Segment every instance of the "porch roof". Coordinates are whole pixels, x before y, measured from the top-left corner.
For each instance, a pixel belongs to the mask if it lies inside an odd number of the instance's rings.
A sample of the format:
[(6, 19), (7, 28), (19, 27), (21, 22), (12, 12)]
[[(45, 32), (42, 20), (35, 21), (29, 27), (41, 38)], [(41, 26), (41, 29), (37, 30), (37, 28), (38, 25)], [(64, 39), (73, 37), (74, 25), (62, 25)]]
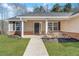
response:
[(31, 18), (37, 18), (35, 19), (39, 18), (43, 18), (46, 19), (44, 18), (49, 19), (47, 18), (53, 19), (51, 18), (56, 19), (66, 19), (67, 18), (68, 19), (72, 17), (74, 17), (78, 15), (79, 15), (79, 13), (74, 14), (73, 12), (67, 13), (62, 12), (60, 13), (61, 12), (55, 13), (48, 13), (50, 12), (46, 13), (36, 13), (30, 12), (32, 13), (27, 13), (23, 15), (19, 15), (8, 19), (8, 20), (12, 20), (10, 19), (15, 20), (13, 19), (17, 20), (15, 19), (20, 20), (20, 18), (28, 18), (26, 19)]
[(28, 13), (27, 13), (23, 15), (18, 15), (21, 16), (70, 16), (74, 13), (71, 12), (69, 13), (61, 12), (57, 12), (49, 13), (51, 12), (42, 13), (38, 13), (30, 12)]

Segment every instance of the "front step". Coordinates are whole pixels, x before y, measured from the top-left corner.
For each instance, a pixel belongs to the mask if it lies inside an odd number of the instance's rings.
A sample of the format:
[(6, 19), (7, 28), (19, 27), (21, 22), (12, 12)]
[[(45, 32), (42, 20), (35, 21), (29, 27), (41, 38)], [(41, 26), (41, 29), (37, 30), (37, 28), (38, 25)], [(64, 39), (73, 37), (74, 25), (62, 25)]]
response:
[(42, 35), (26, 35), (22, 38), (42, 38), (44, 36)]

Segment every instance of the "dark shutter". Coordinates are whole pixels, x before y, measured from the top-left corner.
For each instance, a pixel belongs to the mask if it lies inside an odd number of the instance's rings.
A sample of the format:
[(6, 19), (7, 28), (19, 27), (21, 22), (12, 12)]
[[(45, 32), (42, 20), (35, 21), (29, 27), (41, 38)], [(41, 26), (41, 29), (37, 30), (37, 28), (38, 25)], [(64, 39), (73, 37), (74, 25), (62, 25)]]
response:
[(58, 22), (58, 30), (60, 31), (61, 30), (60, 27), (60, 25), (61, 27), (60, 22)]

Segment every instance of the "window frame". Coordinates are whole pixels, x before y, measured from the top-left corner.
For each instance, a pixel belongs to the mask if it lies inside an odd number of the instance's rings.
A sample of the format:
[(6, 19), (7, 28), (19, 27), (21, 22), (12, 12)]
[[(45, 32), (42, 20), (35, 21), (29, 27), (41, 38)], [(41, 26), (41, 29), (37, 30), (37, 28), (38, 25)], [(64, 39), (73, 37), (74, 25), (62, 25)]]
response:
[[(9, 31), (22, 31), (21, 30), (21, 22), (11, 22), (9, 24)], [(20, 29), (18, 30), (17, 30), (18, 26)], [(16, 24), (18, 23), (19, 25)]]
[[(59, 31), (59, 22), (48, 22), (48, 31), (52, 32), (53, 31)], [(51, 25), (50, 26), (50, 24), (51, 24)]]
[[(16, 22), (15, 25), (15, 31), (21, 31), (21, 22)], [(16, 29), (19, 28), (19, 30)]]

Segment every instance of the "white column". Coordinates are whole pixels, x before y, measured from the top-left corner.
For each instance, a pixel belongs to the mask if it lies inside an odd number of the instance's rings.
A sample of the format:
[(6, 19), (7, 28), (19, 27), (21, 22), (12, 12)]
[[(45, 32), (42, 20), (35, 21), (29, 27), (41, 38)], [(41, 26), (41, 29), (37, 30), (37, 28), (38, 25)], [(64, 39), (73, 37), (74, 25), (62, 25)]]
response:
[(25, 22), (21, 21), (22, 24), (21, 29), (21, 37), (25, 36), (24, 35), (24, 23)]
[(46, 19), (46, 33), (45, 34), (49, 33), (48, 32), (48, 21)]
[(21, 37), (25, 36), (24, 35), (24, 23), (22, 19), (23, 18), (20, 18), (21, 24)]

